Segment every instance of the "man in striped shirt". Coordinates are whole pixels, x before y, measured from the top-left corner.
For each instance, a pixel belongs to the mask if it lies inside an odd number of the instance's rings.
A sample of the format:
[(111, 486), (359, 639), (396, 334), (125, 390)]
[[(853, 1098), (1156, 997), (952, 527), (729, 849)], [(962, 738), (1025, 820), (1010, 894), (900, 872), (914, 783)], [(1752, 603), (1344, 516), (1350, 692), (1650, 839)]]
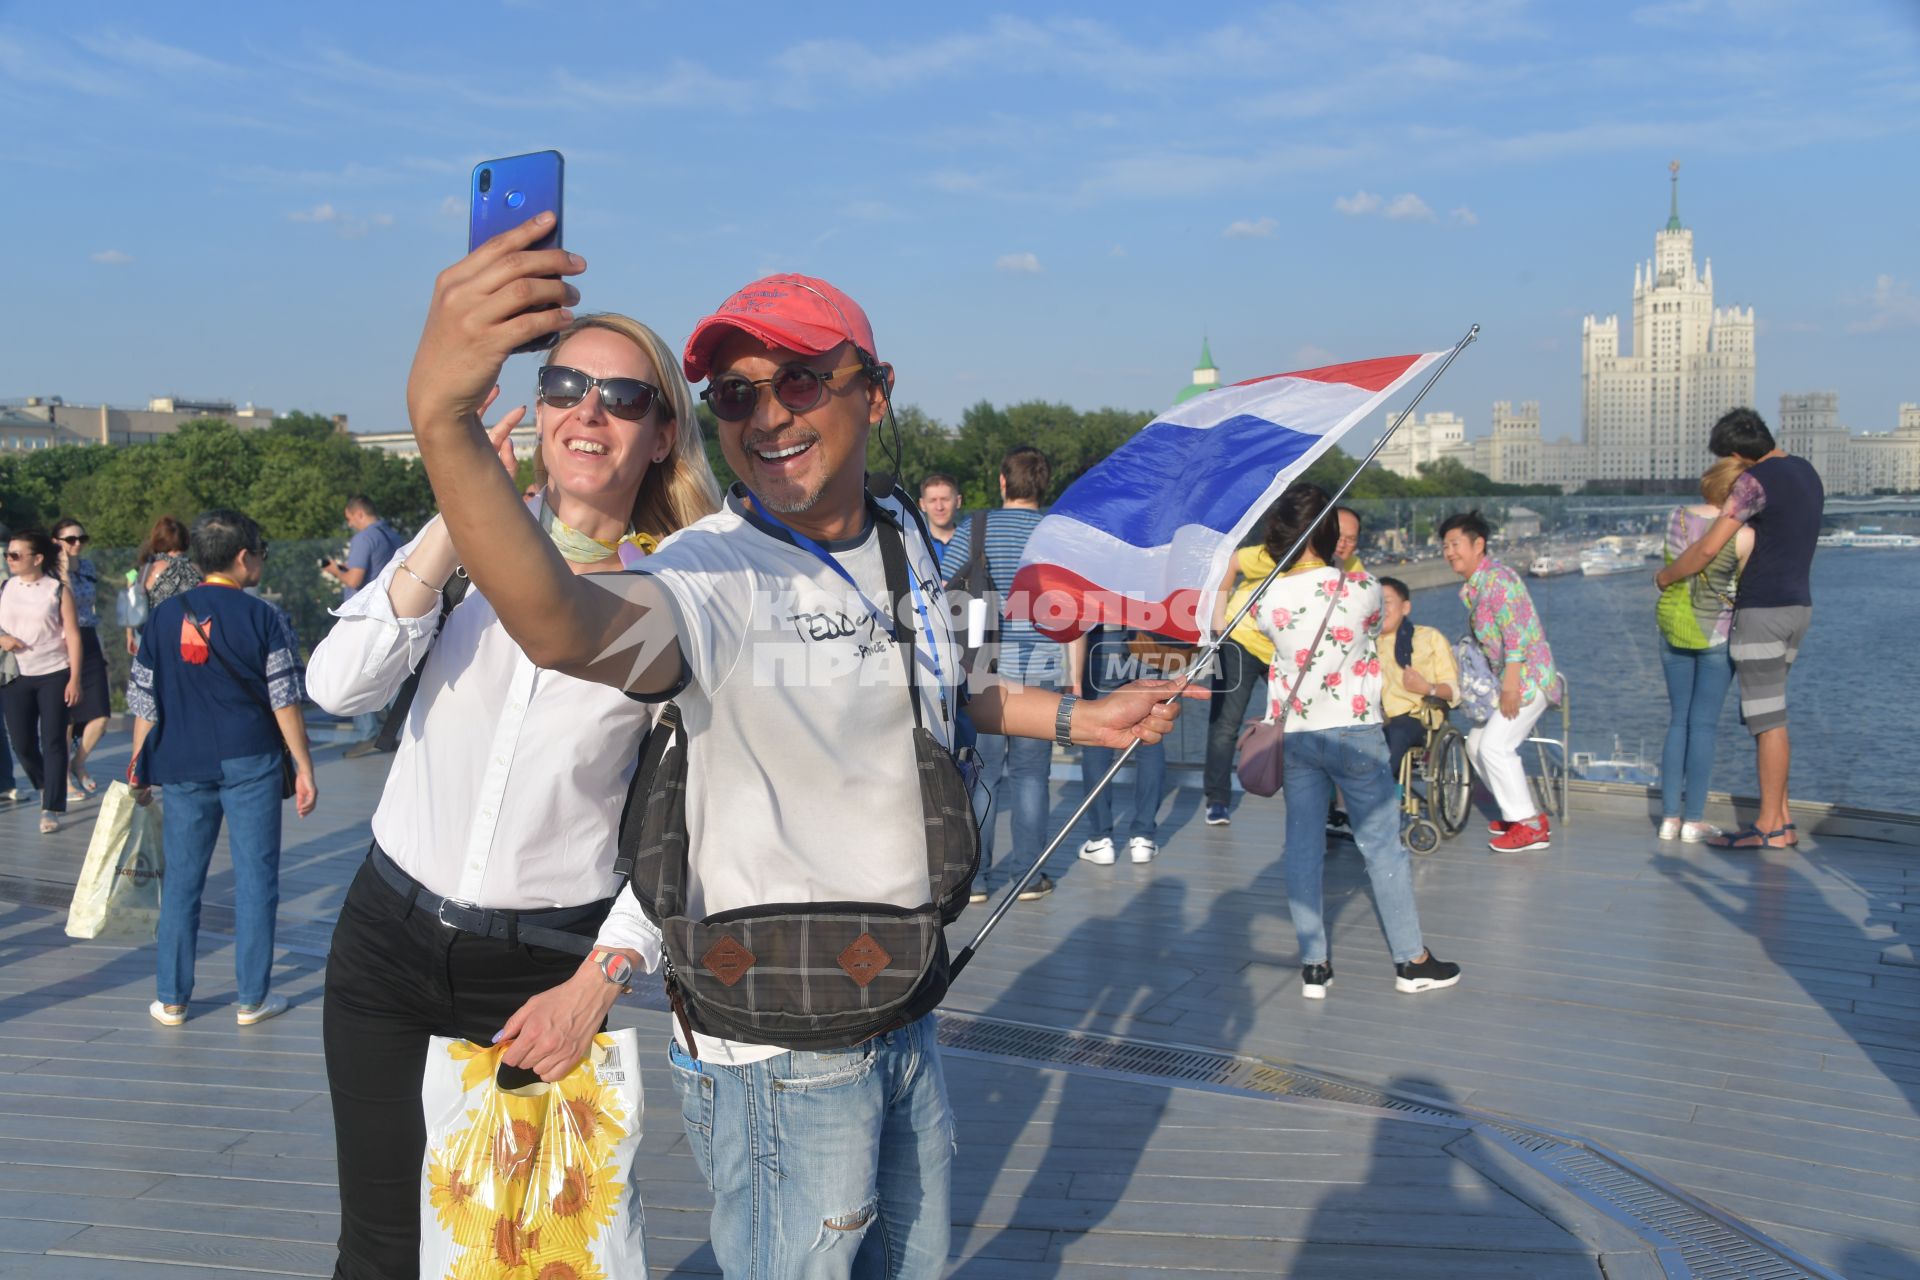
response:
[[(986, 566), (993, 585), (1003, 592), (996, 671), (1003, 680), (1050, 689), (1062, 689), (1066, 682), (1066, 655), (1062, 645), (1046, 639), (1029, 620), (1008, 617), (1004, 592), (1012, 582), (1030, 536), (1042, 518), (1041, 506), (1052, 477), (1046, 455), (1031, 446), (1018, 446), (1004, 457), (1000, 471), (1001, 508), (986, 514), (984, 534)], [(993, 788), (995, 812), (1010, 812), (1014, 859), (1002, 860), (1003, 872), (996, 877), (993, 871), (993, 823), (982, 834), (981, 869), (974, 882), (973, 901), (984, 901), (991, 890), (1012, 879), (1044, 848), (1052, 744), (1041, 740), (981, 734), (977, 746), (984, 768), (984, 778)], [(942, 555), (942, 570), (952, 575), (973, 556), (973, 521), (963, 520)], [(1035, 900), (1051, 892), (1054, 884), (1043, 872), (1019, 895), (1022, 900)]]

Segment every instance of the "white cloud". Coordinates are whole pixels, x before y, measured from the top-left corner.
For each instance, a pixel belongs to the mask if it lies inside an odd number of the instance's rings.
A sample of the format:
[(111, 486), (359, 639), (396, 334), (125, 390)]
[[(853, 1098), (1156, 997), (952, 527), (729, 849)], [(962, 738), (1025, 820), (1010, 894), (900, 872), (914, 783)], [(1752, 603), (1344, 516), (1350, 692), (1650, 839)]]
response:
[(440, 215), (444, 218), (457, 219), (466, 217), (470, 209), (469, 203), (451, 195), (444, 198), (440, 207)]
[(1038, 274), (1042, 268), (1037, 256), (1030, 252), (1002, 254), (995, 262), (996, 271), (1019, 274)]
[(1908, 284), (1888, 274), (1881, 274), (1876, 277), (1874, 289), (1868, 297), (1849, 300), (1856, 306), (1864, 307), (1869, 314), (1846, 324), (1849, 333), (1885, 332), (1920, 327), (1920, 295), (1916, 295)]
[(1124, 246), (1115, 243), (1109, 251), (1110, 256), (1118, 258), (1123, 258), (1127, 256), (1127, 251)]
[(1449, 217), (1456, 223), (1466, 226), (1477, 226), (1480, 220), (1478, 215), (1470, 208), (1463, 206), (1451, 210)]
[(107, 249), (90, 255), (90, 260), (98, 264), (113, 266), (129, 264), (135, 260), (133, 256), (118, 249)]
[(377, 213), (364, 217), (348, 215), (328, 202), (323, 202), (308, 210), (296, 210), (287, 215), (291, 222), (331, 226), (341, 238), (362, 238), (373, 228), (385, 228), (393, 225), (394, 219), (390, 213)]
[(1299, 370), (1319, 367), (1333, 363), (1336, 358), (1332, 352), (1313, 344), (1305, 344), (1295, 350), (1292, 355), (1292, 362)]
[[(1377, 214), (1389, 219), (1403, 221), (1435, 221), (1437, 216), (1426, 201), (1414, 193), (1404, 192), (1389, 198), (1361, 188), (1350, 196), (1336, 197), (1332, 205), (1338, 212), (1351, 217), (1363, 217)], [(1478, 221), (1470, 209), (1455, 209), (1451, 217), (1470, 226)]]
[(1267, 238), (1272, 236), (1277, 228), (1277, 221), (1270, 216), (1260, 218), (1256, 220), (1240, 219), (1229, 224), (1221, 234), (1226, 238)]
[(1424, 200), (1412, 193), (1403, 193), (1391, 199), (1384, 211), (1384, 216), (1390, 219), (1430, 221), (1434, 219), (1434, 213)]
[(234, 77), (244, 74), (237, 68), (194, 51), (121, 30), (111, 30), (94, 35), (79, 37), (77, 43), (102, 59), (131, 69), (165, 77)]

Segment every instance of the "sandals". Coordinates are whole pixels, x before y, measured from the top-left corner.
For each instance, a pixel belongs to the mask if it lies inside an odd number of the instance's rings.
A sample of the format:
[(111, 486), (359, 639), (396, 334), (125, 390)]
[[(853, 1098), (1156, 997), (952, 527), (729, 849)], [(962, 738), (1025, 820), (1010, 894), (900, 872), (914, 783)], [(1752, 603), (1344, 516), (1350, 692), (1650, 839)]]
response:
[(1764, 831), (1756, 825), (1749, 825), (1738, 832), (1724, 833), (1706, 841), (1709, 847), (1721, 849), (1772, 849), (1793, 847), (1796, 841), (1789, 839), (1780, 844), (1772, 843), (1777, 839), (1790, 836), (1797, 828), (1790, 822), (1780, 828), (1772, 831)]
[(60, 829), (59, 820), (43, 814), (39, 822), (39, 832), (43, 835), (53, 834)]

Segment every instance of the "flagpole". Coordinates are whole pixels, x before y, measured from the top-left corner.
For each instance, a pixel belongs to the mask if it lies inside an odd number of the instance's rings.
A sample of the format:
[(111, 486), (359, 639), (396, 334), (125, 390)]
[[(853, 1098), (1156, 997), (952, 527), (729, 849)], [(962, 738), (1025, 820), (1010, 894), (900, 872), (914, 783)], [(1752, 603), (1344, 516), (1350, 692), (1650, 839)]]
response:
[[(1340, 486), (1322, 510), (1235, 613), (1187, 667), (1166, 701), (1176, 701), (1198, 671), (1204, 669), (1232, 631), (1250, 611), (1263, 592), (1283, 573), (1282, 566), (1291, 563), (1309, 541), (1317, 527), (1331, 515), (1366, 466), (1372, 462), (1459, 354), (1477, 338), (1481, 328), (1476, 322), (1469, 329), (1423, 383), (1415, 395)], [(969, 943), (949, 963), (949, 980), (957, 979), (986, 939), (1078, 823), (1101, 792), (1114, 780), (1141, 744), (1139, 738), (1129, 743), (1011, 890), (1001, 900)]]

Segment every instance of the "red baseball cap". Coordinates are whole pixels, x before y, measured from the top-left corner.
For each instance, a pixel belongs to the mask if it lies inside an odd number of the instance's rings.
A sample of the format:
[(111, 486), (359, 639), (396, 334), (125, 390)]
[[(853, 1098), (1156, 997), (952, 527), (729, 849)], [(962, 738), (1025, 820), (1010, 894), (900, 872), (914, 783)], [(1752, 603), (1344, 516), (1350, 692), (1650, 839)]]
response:
[(822, 279), (791, 273), (766, 276), (739, 289), (697, 324), (687, 342), (683, 356), (683, 371), (690, 383), (704, 380), (709, 375), (712, 352), (730, 327), (749, 334), (770, 346), (785, 348), (806, 355), (818, 355), (850, 340), (878, 360), (870, 322), (862, 308), (850, 297)]

